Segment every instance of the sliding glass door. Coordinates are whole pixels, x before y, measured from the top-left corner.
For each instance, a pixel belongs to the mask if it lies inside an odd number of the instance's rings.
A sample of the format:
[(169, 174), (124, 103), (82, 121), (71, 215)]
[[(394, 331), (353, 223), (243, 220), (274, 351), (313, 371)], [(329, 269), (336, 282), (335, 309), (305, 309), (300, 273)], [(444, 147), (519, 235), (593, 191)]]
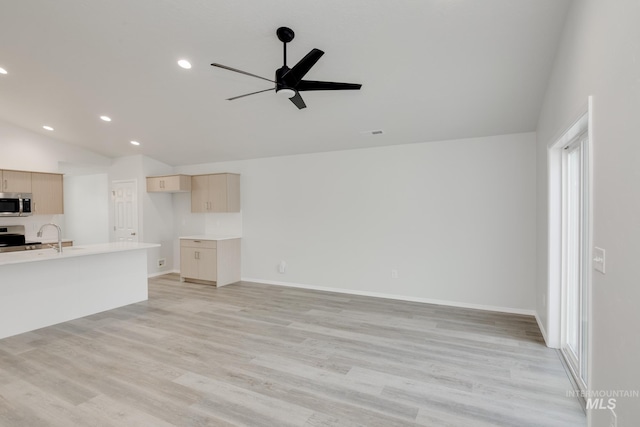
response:
[(588, 312), (589, 308), (588, 275), (589, 271), (588, 206), (588, 135), (584, 133), (576, 138), (565, 147), (563, 158), (563, 297), (563, 318), (562, 353), (573, 374), (574, 378), (581, 389), (586, 390), (587, 378)]

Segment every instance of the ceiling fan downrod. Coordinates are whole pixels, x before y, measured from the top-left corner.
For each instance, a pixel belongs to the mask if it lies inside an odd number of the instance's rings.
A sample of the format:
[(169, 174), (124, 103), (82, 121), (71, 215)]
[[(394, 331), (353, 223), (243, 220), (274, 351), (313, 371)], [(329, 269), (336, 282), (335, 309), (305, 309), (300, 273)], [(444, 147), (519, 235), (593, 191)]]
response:
[(286, 45), (294, 39), (295, 35), (294, 31), (287, 27), (279, 27), (276, 32), (278, 39), (283, 42), (284, 64), (286, 67), (287, 63), (287, 50)]

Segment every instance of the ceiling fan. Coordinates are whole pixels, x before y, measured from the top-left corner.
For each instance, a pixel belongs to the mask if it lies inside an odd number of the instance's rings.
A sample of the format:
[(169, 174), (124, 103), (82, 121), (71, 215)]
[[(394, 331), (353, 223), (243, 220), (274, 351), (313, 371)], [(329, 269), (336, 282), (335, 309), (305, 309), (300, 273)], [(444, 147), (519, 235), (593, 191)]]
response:
[(292, 103), (300, 109), (306, 108), (306, 104), (298, 92), (305, 91), (332, 90), (360, 90), (361, 84), (320, 81), (302, 80), (306, 73), (311, 69), (324, 53), (322, 50), (314, 48), (292, 68), (287, 67), (287, 52), (286, 47), (288, 43), (292, 41), (295, 35), (292, 29), (285, 27), (279, 27), (276, 32), (278, 39), (283, 42), (284, 52), (284, 65), (275, 71), (275, 80), (270, 79), (220, 64), (212, 63), (212, 66), (243, 74), (254, 77), (274, 83), (276, 87), (229, 98), (229, 101), (252, 95), (269, 91), (275, 90), (277, 94), (285, 96), (290, 99)]

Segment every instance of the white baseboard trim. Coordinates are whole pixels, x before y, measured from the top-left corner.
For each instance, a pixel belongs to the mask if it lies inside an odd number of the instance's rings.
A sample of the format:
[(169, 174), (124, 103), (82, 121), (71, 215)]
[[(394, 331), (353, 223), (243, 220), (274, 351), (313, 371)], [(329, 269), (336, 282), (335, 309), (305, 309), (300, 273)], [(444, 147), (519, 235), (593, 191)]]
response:
[(547, 347), (551, 348), (555, 348), (550, 345), (549, 342), (546, 330), (543, 323), (539, 317), (539, 316), (536, 310), (535, 314), (535, 318), (542, 335), (544, 340)]
[(325, 287), (309, 285), (252, 278), (241, 278), (242, 281), (287, 287), (307, 289), (347, 294), (389, 299), (439, 305), (480, 310), (532, 316), (538, 317), (535, 310), (523, 309), (484, 305), (444, 300), (398, 295), (365, 291), (359, 291), (350, 289)]
[(155, 272), (157, 273), (148, 274), (147, 278), (152, 278), (168, 274), (173, 273), (178, 273), (179, 275), (180, 271), (178, 270), (164, 270), (166, 271)]

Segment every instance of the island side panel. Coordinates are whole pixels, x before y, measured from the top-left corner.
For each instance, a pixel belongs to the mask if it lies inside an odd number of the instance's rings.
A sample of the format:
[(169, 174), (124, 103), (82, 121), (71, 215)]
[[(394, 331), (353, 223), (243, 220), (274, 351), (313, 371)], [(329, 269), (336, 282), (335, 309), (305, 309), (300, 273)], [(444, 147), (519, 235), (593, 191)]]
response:
[(147, 250), (131, 250), (68, 258), (62, 258), (0, 266), (0, 338), (14, 335), (149, 299), (146, 266)]
[(216, 286), (223, 286), (234, 283), (239, 282), (241, 277), (241, 239), (218, 240), (217, 259), (218, 269)]

